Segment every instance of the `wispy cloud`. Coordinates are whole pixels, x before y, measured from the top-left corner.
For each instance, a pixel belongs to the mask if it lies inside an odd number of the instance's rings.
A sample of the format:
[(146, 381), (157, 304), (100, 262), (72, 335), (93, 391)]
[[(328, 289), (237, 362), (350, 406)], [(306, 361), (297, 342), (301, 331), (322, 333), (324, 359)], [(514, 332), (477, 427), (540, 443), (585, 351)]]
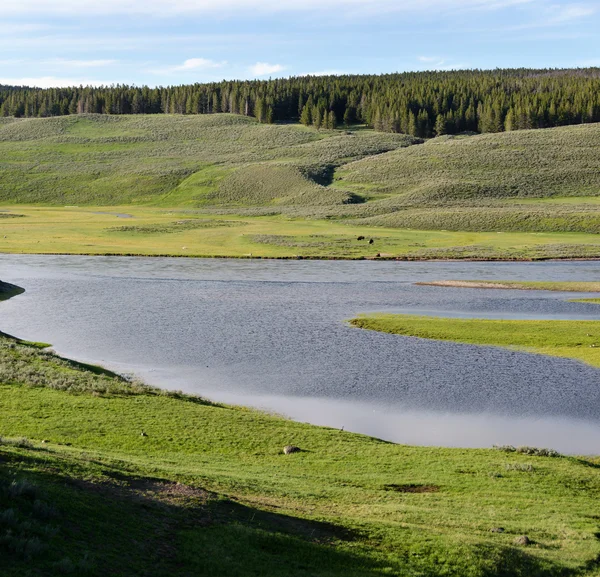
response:
[(546, 24), (551, 25), (559, 25), (567, 22), (578, 21), (594, 14), (598, 11), (598, 7), (589, 5), (577, 4), (578, 5), (558, 6), (553, 6), (550, 10), (550, 15), (546, 20)]
[(280, 64), (272, 64), (265, 62), (257, 62), (257, 63), (249, 67), (250, 73), (256, 76), (264, 76), (284, 71), (286, 67)]
[(180, 71), (201, 70), (221, 68), (227, 65), (227, 61), (223, 61), (219, 62), (208, 59), (200, 58), (193, 58), (191, 59), (187, 59), (183, 64), (172, 67), (171, 70), (176, 71)]
[(114, 83), (111, 81), (102, 81), (83, 78), (63, 78), (52, 76), (43, 76), (39, 77), (29, 77), (7, 78), (0, 77), (0, 85), (23, 86), (42, 88), (57, 88), (75, 86), (99, 86), (103, 85), (107, 86)]
[(151, 69), (147, 71), (157, 74), (162, 74), (166, 73), (170, 74), (175, 73), (183, 73), (188, 72), (213, 70), (225, 67), (229, 63), (226, 61), (218, 61), (202, 58), (191, 58), (186, 60), (181, 64)]
[(599, 8), (590, 4), (583, 4), (579, 3), (566, 5), (554, 4), (546, 7), (540, 6), (533, 19), (528, 22), (508, 27), (508, 30), (524, 30), (540, 28), (562, 27), (579, 22), (594, 15), (599, 12)]
[(334, 9), (347, 10), (356, 13), (390, 11), (400, 12), (435, 9), (440, 10), (471, 9), (486, 9), (495, 10), (535, 1), (535, 0), (358, 0), (303, 0), (299, 2), (283, 2), (279, 0), (221, 0), (217, 2), (210, 0), (171, 0), (167, 3), (163, 0), (104, 0), (100, 2), (82, 2), (78, 0), (3, 0), (2, 11), (4, 15), (17, 15), (60, 14), (84, 16), (88, 14), (139, 14), (173, 16), (184, 14), (213, 13), (223, 13), (227, 11), (280, 12), (324, 11)]
[(420, 56), (416, 59), (422, 63), (424, 67), (430, 70), (438, 70), (442, 71), (459, 70), (471, 68), (473, 66), (466, 62), (458, 62), (450, 60), (446, 58), (442, 58), (435, 56)]

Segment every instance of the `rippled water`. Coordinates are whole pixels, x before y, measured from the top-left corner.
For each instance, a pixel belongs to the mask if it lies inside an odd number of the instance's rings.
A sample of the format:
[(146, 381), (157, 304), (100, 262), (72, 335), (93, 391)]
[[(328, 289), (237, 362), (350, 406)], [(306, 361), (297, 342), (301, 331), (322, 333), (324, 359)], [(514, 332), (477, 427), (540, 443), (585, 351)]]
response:
[(498, 443), (545, 445), (567, 452), (600, 453), (600, 371), (575, 361), (492, 348), (422, 340), (359, 330), (346, 325), (345, 320), (360, 312), (389, 311), (498, 318), (600, 318), (600, 306), (565, 301), (579, 295), (533, 291), (506, 291), (415, 286), (414, 281), (453, 279), (540, 280), (599, 280), (600, 262), (496, 263), (410, 263), (382, 262), (260, 261), (197, 259), (40, 256), (1, 255), (0, 279), (23, 286), (28, 292), (0, 305), (0, 329), (27, 339), (51, 342), (59, 353), (141, 375), (150, 383), (202, 394), (213, 399), (268, 408), (300, 420), (353, 430), (400, 442), (456, 446), (488, 446)]

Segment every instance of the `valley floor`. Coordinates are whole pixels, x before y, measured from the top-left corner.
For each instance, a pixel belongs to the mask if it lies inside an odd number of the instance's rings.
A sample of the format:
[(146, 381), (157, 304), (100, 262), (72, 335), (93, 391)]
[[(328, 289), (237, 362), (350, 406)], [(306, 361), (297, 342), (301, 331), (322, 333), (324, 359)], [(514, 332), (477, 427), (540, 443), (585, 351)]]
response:
[(36, 207), (21, 205), (3, 207), (0, 222), (0, 252), (10, 253), (175, 256), (256, 258), (277, 258), (406, 259), (417, 260), (440, 259), (513, 260), (533, 260), (559, 258), (600, 258), (600, 245), (596, 234), (579, 232), (463, 232), (440, 230), (418, 230), (359, 225), (352, 221), (298, 218), (283, 215), (249, 216), (179, 208), (174, 209), (130, 206), (88, 207)]

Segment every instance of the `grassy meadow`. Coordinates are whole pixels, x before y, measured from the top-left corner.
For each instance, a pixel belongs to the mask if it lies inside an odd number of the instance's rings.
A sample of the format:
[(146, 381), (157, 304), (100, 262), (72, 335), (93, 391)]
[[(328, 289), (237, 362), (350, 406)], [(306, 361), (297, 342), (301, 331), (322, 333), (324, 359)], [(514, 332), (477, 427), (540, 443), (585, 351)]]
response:
[(411, 230), (388, 228), (364, 227), (347, 220), (340, 221), (294, 218), (284, 215), (246, 216), (197, 212), (184, 209), (166, 209), (132, 206), (102, 207), (35, 207), (23, 205), (12, 209), (24, 217), (0, 222), (0, 252), (14, 253), (148, 255), (252, 257), (277, 258), (333, 258), (478, 259), (533, 259), (578, 257), (589, 258), (600, 256), (600, 249), (591, 235), (580, 233), (513, 233), (509, 234)]
[[(600, 258), (600, 177), (596, 166), (600, 144), (600, 124), (494, 134), (436, 138), (426, 142), (404, 135), (379, 133), (360, 127), (350, 130), (317, 130), (294, 124), (264, 125), (247, 116), (219, 115), (109, 116), (93, 115), (1, 121), (0, 135), (0, 252), (286, 257), (329, 258), (495, 259)], [(126, 222), (115, 213), (132, 215)]]
[[(591, 576), (600, 574), (599, 520), (590, 505), (600, 496), (600, 462), (594, 458), (563, 457), (551, 451), (506, 447), (484, 450), (445, 449), (402, 446), (334, 429), (311, 426), (245, 408), (211, 404), (199, 398), (158, 390), (99, 369), (64, 360), (30, 343), (0, 335), (0, 554), (3, 576), (40, 575), (190, 576), (363, 576), (398, 575), (490, 577), (495, 576)], [(282, 448), (292, 443), (303, 451), (284, 456)]]
[(369, 314), (352, 319), (351, 324), (359, 328), (406, 336), (478, 345), (497, 346), (553, 356), (576, 359), (595, 367), (600, 367), (600, 321), (526, 320), (500, 320), (452, 318), (397, 314)]

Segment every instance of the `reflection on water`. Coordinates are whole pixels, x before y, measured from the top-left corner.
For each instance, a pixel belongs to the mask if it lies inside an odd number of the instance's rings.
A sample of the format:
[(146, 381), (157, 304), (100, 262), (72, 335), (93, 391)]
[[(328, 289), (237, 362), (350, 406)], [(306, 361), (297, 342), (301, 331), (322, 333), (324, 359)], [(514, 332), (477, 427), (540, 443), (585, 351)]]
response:
[(0, 305), (0, 329), (27, 339), (50, 342), (63, 355), (142, 375), (149, 383), (239, 403), (270, 408), (302, 420), (354, 430), (400, 442), (439, 445), (488, 446), (494, 443), (544, 445), (565, 451), (600, 453), (600, 371), (572, 360), (526, 354), (503, 349), (423, 340), (349, 328), (345, 321), (360, 312), (381, 311), (501, 318), (599, 318), (600, 306), (566, 301), (580, 295), (534, 291), (503, 291), (415, 286), (414, 281), (442, 279), (539, 280), (597, 280), (600, 275), (600, 262), (498, 263), (445, 263), (246, 261), (207, 259), (76, 257), (1, 255), (0, 279), (25, 287), (27, 293)]
[(275, 412), (298, 421), (347, 430), (403, 444), (475, 448), (502, 445), (548, 447), (564, 453), (574, 452), (591, 455), (599, 453), (599, 429), (597, 424), (583, 420), (552, 418), (523, 418), (484, 414), (455, 414), (386, 407), (380, 404), (318, 398), (238, 395), (208, 390), (208, 397), (223, 403), (244, 405)]

